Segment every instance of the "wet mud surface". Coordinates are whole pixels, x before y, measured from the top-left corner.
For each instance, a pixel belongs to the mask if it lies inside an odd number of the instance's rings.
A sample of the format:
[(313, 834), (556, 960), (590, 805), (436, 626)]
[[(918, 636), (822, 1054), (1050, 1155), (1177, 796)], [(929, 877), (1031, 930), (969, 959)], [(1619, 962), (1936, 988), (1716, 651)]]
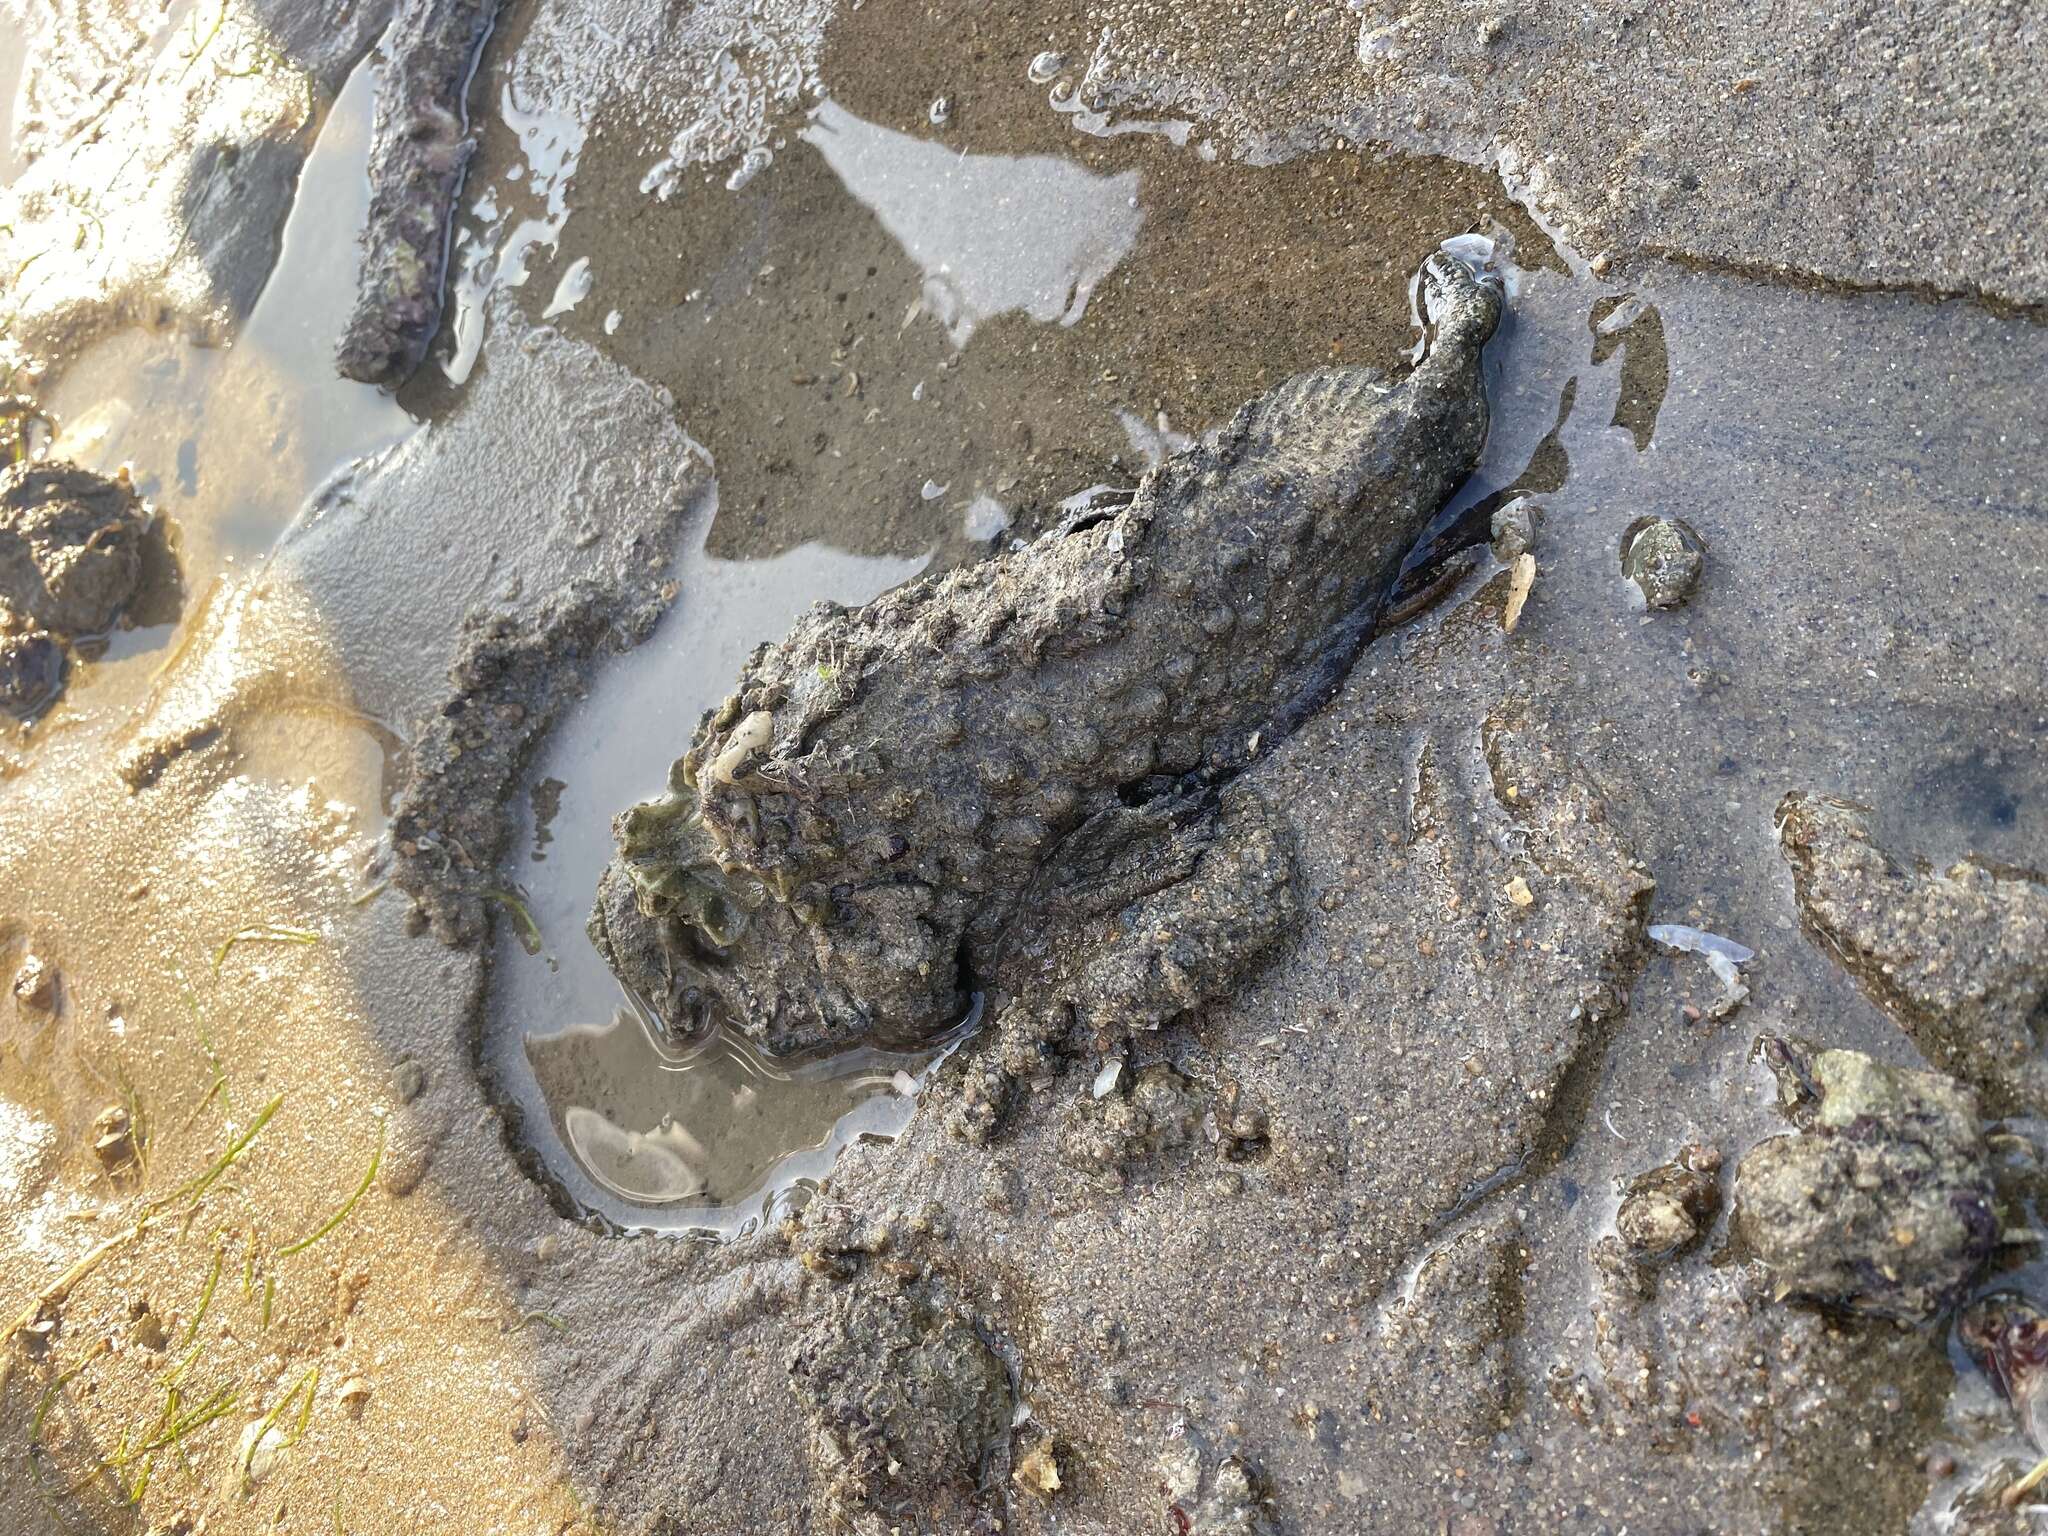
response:
[[(396, 401), (330, 374), (357, 273), (329, 237), (357, 220), (376, 71), (353, 67), (379, 22), (269, 35), (289, 66), (245, 75), (244, 15), (172, 14), (212, 76), (143, 27), (84, 29), (135, 89), (107, 110), (156, 114), (137, 217), (205, 183), (186, 124), (205, 105), (308, 166), (197, 209), (249, 213), (255, 247), (130, 243), (137, 278), (83, 247), (64, 284), (8, 311), (64, 455), (133, 483), (180, 532), (186, 603), (75, 667), (63, 703), (0, 745), (0, 1524), (35, 1530), (268, 1529), (1399, 1531), (2025, 1531), (2038, 1404), (2040, 896), (2048, 855), (2048, 527), (2039, 451), (2048, 332), (1990, 307), (1756, 282), (1632, 254), (1599, 266), (1524, 178), (1475, 171), (1456, 123), (1433, 118), (1448, 161), (1262, 132), (1278, 118), (1324, 123), (1372, 17), (1125, 16), (1096, 63), (1094, 19), (964, 17), (890, 0), (845, 11), (542, 4), (507, 7), (478, 74), (446, 322)], [(1303, 368), (1397, 359), (1415, 340), (1409, 277), (1441, 240), (1490, 237), (1508, 305), (1486, 361), (1491, 435), (1433, 532), (1437, 572), (1307, 723), (1243, 774), (1295, 852), (1298, 911), (1265, 966), (1156, 1030), (1065, 1039), (1029, 1065), (1004, 1133), (981, 1144), (954, 1129), (1006, 1040), (989, 1027), (934, 1055), (777, 1063), (728, 1036), (680, 1047), (635, 1015), (581, 931), (618, 811), (650, 794), (749, 656), (820, 597), (851, 604), (1006, 547)], [(77, 241), (36, 189), (105, 187), (77, 73), (44, 69), (12, 123), (11, 240)], [(1648, 608), (1624, 552), (1642, 518), (1683, 520), (1700, 561)], [(1988, 288), (1968, 241), (1929, 239), (1928, 287)], [(1708, 229), (1738, 228), (1748, 192), (1701, 173)], [(1501, 47), (1566, 47), (1528, 18), (1504, 15)], [(177, 301), (149, 333), (124, 295), (156, 284)], [(1566, 158), (1552, 184), (1583, 207), (1598, 191)], [(1774, 224), (1737, 265), (1774, 266)], [(1673, 181), (1699, 157), (1674, 128)]]

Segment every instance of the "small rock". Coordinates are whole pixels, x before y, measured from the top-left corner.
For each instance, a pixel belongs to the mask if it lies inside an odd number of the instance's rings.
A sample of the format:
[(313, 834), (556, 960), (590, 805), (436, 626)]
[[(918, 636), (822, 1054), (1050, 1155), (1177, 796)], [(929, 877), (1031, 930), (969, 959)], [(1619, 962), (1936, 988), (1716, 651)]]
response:
[(19, 1005), (40, 1012), (48, 1012), (54, 1009), (57, 999), (57, 978), (55, 970), (39, 957), (32, 954), (25, 957), (14, 978), (13, 993)]
[(134, 1127), (128, 1111), (120, 1105), (109, 1105), (96, 1116), (91, 1127), (94, 1153), (104, 1168), (111, 1172), (125, 1168), (135, 1161)]
[(1781, 1293), (1912, 1324), (1932, 1321), (1955, 1302), (1997, 1246), (1999, 1235), (1986, 1145), (1969, 1092), (1938, 1074), (1887, 1067), (1856, 1051), (1811, 1049), (1795, 1042), (1765, 1036), (1756, 1049), (1779, 1078), (1782, 1102), (1800, 1133), (1766, 1138), (1742, 1157), (1734, 1179), (1734, 1236), (1771, 1271)]
[(337, 1394), (337, 1403), (351, 1418), (360, 1419), (371, 1394), (370, 1383), (358, 1376), (351, 1376), (342, 1383)]
[(1631, 524), (1621, 540), (1621, 566), (1624, 577), (1636, 586), (1648, 608), (1674, 608), (1684, 603), (1696, 589), (1704, 568), (1705, 543), (1691, 526), (1679, 518), (1644, 517)]
[(1013, 1473), (1013, 1481), (1019, 1487), (1048, 1498), (1062, 1486), (1055, 1455), (1050, 1440), (1041, 1440), (1029, 1448), (1019, 1460)]
[(391, 1079), (393, 1090), (401, 1103), (410, 1103), (419, 1097), (425, 1088), (426, 1076), (423, 1067), (414, 1058), (408, 1057), (396, 1063), (392, 1069)]
[(139, 1346), (151, 1352), (161, 1352), (167, 1347), (168, 1339), (161, 1320), (145, 1301), (138, 1300), (130, 1307), (130, 1335)]
[(1656, 1263), (1671, 1258), (1699, 1240), (1722, 1205), (1717, 1176), (1722, 1162), (1718, 1150), (1702, 1145), (1686, 1146), (1677, 1158), (1632, 1179), (1624, 1189), (1616, 1220), (1617, 1230), (1632, 1257), (1643, 1263)]
[(1536, 898), (1525, 878), (1518, 875), (1508, 881), (1505, 889), (1508, 897), (1517, 907), (1526, 908), (1534, 905)]
[(1027, 72), (1029, 80), (1035, 84), (1048, 84), (1067, 69), (1069, 60), (1065, 54), (1049, 50), (1040, 53), (1033, 58)]
[(949, 97), (941, 95), (934, 98), (928, 109), (928, 118), (931, 124), (936, 127), (946, 125), (952, 116), (952, 105)]

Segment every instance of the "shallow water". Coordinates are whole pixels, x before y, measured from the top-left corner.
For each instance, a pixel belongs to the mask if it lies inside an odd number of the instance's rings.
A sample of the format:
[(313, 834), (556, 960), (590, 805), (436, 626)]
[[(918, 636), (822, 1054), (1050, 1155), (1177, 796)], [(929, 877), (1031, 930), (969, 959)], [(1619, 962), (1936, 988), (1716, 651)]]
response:
[(364, 163), (377, 77), (373, 62), (363, 64), (340, 93), (307, 160), (273, 272), (239, 336), (227, 348), (205, 348), (141, 329), (117, 333), (68, 361), (44, 403), (60, 427), (50, 453), (107, 473), (127, 463), (140, 492), (173, 524), (185, 595), (177, 623), (116, 633), (104, 657), (74, 671), (64, 697), (31, 738), (38, 751), (88, 765), (105, 749), (105, 736), (143, 705), (150, 682), (211, 605), (225, 603), (323, 485), (354, 460), (385, 451), (411, 434), (419, 423), (386, 394), (335, 375), (331, 352), (355, 292), (355, 237), (369, 198)]
[(682, 596), (650, 641), (616, 662), (564, 721), (534, 770), (546, 816), (526, 797), (512, 877), (540, 935), (541, 954), (528, 954), (510, 924), (502, 924), (485, 1022), (483, 1064), (498, 1093), (517, 1110), (519, 1133), (575, 1205), (623, 1229), (735, 1231), (756, 1224), (801, 1181), (816, 1184), (850, 1137), (897, 1133), (914, 1107), (916, 1080), (932, 1056), (866, 1052), (807, 1065), (776, 1062), (734, 1036), (683, 1045), (665, 1042), (604, 966), (582, 926), (611, 846), (611, 817), (662, 785), (672, 756), (763, 635), (779, 633), (815, 598), (858, 603), (918, 573), (925, 560), (853, 556), (809, 544), (767, 561), (728, 561), (705, 554), (703, 541), (715, 509), (715, 491), (698, 508), (672, 576)]

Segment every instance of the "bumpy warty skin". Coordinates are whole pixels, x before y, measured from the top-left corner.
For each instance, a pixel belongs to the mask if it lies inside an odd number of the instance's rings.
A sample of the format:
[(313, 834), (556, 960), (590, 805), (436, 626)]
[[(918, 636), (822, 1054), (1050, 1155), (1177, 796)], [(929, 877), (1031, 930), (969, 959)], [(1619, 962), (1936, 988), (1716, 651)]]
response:
[(590, 931), (613, 968), (672, 1025), (692, 1028), (713, 1007), (775, 1052), (928, 1038), (952, 1026), (1038, 870), (1072, 832), (1102, 809), (1197, 771), (1213, 782), (1232, 776), (1316, 706), (1351, 663), (1413, 543), (1478, 461), (1488, 425), (1480, 355), (1502, 312), (1498, 288), (1441, 253), (1424, 267), (1423, 290), (1434, 332), (1424, 360), (1398, 381), (1364, 368), (1304, 372), (1240, 409), (1229, 423), (1148, 473), (1126, 506), (1081, 515), (1020, 551), (896, 590), (859, 610), (819, 604), (779, 643), (763, 645), (671, 772), (670, 793), (618, 818), (618, 853), (601, 883)]

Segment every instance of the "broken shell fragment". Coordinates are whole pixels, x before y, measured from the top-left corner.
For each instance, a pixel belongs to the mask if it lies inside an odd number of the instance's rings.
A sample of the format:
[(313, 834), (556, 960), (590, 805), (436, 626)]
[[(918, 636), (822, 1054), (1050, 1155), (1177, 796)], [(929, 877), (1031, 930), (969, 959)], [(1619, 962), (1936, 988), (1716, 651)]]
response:
[(352, 1376), (343, 1382), (338, 1391), (337, 1400), (342, 1409), (353, 1418), (359, 1418), (364, 1410), (371, 1393), (369, 1383), (359, 1376)]
[(1517, 556), (1511, 569), (1508, 594), (1503, 613), (1502, 623), (1504, 631), (1511, 633), (1516, 629), (1537, 575), (1537, 564), (1534, 556), (1526, 551)]
[(1040, 1441), (1023, 1454), (1013, 1473), (1013, 1481), (1019, 1487), (1048, 1498), (1062, 1487), (1056, 1457), (1049, 1441)]
[(1504, 564), (1513, 564), (1524, 554), (1532, 550), (1537, 526), (1543, 510), (1538, 504), (1526, 497), (1519, 497), (1495, 509), (1491, 516), (1489, 530), (1494, 556)]
[(733, 729), (725, 747), (711, 765), (710, 776), (714, 783), (730, 785), (746, 760), (769, 745), (773, 739), (774, 716), (763, 709), (750, 714)]
[(24, 959), (13, 980), (13, 993), (19, 1005), (37, 1012), (51, 1012), (55, 1006), (57, 980), (55, 970), (39, 957), (32, 954)]

